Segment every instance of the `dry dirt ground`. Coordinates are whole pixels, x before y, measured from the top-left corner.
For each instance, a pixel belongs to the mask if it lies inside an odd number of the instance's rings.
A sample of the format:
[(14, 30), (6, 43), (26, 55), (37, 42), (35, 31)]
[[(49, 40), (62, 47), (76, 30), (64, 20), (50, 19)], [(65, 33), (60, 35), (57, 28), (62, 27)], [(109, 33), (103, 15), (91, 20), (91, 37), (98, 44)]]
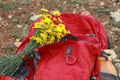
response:
[[(41, 12), (40, 9), (44, 7), (51, 11), (54, 10), (60, 10), (61, 12), (76, 13), (81, 13), (85, 14), (92, 15), (98, 18), (105, 27), (106, 30), (110, 41), (110, 45), (111, 49), (115, 50), (116, 54), (118, 55), (118, 59), (120, 59), (120, 22), (116, 22), (110, 15), (110, 12), (114, 12), (120, 9), (120, 0), (52, 0), (52, 3), (51, 0), (0, 0), (0, 54), (12, 53), (16, 50), (17, 46), (16, 47), (15, 42), (18, 42), (18, 44), (23, 40), (28, 33), (29, 26), (33, 23), (32, 22), (30, 19), (30, 17)], [(119, 14), (118, 18), (120, 16)]]

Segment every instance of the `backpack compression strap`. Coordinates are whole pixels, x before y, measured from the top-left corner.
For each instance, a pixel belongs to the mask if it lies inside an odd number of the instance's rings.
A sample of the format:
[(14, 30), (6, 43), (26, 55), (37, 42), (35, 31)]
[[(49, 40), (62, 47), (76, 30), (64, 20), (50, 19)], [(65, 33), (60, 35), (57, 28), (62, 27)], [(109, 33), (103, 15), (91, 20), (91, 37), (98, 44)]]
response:
[(118, 77), (112, 74), (102, 72), (100, 73), (101, 77), (100, 80), (119, 80)]
[(67, 39), (71, 39), (77, 41), (78, 41), (78, 38), (70, 34), (67, 34), (67, 35), (63, 37), (60, 41), (65, 41)]

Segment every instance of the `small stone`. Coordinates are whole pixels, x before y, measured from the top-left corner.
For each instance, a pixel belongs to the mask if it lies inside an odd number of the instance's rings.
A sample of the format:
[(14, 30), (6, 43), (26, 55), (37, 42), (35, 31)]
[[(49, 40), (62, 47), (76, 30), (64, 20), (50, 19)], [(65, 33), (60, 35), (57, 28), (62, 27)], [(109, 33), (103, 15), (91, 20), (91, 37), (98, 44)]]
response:
[(116, 63), (120, 63), (120, 60), (116, 59), (113, 61)]
[(12, 15), (8, 15), (8, 18), (11, 19), (12, 17)]
[(0, 16), (0, 21), (2, 21), (2, 18)]
[(67, 2), (68, 1), (64, 1), (63, 4), (66, 4)]
[(90, 12), (86, 10), (82, 11), (82, 14), (90, 15)]
[(105, 5), (104, 2), (101, 2), (100, 5), (104, 6)]
[(17, 39), (14, 41), (19, 42), (20, 42), (20, 39)]
[(13, 40), (16, 38), (11, 38)]
[(18, 24), (17, 27), (18, 28), (22, 28), (23, 26)]
[(114, 60), (118, 57), (117, 56), (114, 50), (104, 50), (105, 52), (111, 54), (113, 60)]
[(105, 21), (104, 23), (103, 21), (103, 25), (105, 25), (109, 23), (109, 21)]
[(6, 31), (5, 29), (4, 33), (8, 32)]
[(29, 18), (31, 19), (29, 20), (33, 21), (37, 20), (39, 17), (39, 15), (35, 15)]
[(116, 63), (114, 64), (118, 73), (119, 78), (120, 76), (120, 63)]
[(73, 9), (73, 13), (77, 13), (77, 10), (75, 9)]
[(19, 47), (20, 46), (22, 42), (14, 42), (15, 47)]
[(22, 8), (20, 7), (17, 9), (22, 10)]
[(113, 27), (112, 26), (111, 31), (115, 32), (119, 30), (117, 29), (119, 28)]
[(110, 12), (110, 16), (115, 19), (116, 22), (120, 22), (120, 9), (119, 9), (115, 12)]

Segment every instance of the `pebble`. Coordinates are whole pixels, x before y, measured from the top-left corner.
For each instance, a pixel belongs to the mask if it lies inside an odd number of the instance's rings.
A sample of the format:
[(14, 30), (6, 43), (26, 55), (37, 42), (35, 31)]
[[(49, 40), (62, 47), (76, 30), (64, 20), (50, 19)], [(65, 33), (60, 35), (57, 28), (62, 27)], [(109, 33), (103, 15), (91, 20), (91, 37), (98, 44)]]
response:
[(73, 13), (77, 13), (77, 10), (75, 9), (74, 8)]
[(111, 30), (112, 31), (114, 32), (119, 31), (119, 28), (115, 27), (112, 27)]
[(39, 17), (39, 15), (35, 15), (29, 18), (31, 19), (29, 20), (33, 21), (37, 20)]
[(20, 7), (17, 9), (22, 10), (22, 8)]
[(18, 24), (17, 27), (18, 28), (22, 28), (23, 26)]
[(8, 18), (11, 19), (12, 17), (12, 15), (8, 15)]
[(14, 43), (12, 43), (16, 46), (14, 47), (19, 47), (20, 46), (22, 42), (20, 42), (20, 39), (16, 39)]
[(82, 11), (82, 14), (90, 15), (90, 12), (86, 10)]
[(19, 47), (20, 46), (22, 42), (14, 42), (13, 45), (14, 43), (15, 47)]
[(120, 60), (116, 59), (113, 61), (116, 63), (120, 63)]
[(120, 60), (116, 59), (115, 61), (114, 59), (114, 64), (115, 62), (114, 66), (115, 66), (118, 73), (119, 78), (120, 76)]
[(105, 5), (104, 2), (101, 2), (100, 5), (104, 6)]
[(0, 21), (2, 21), (2, 18), (0, 16)]
[(20, 42), (20, 39), (17, 39), (14, 41), (19, 42)]
[(67, 4), (67, 1), (64, 1), (63, 4)]
[(113, 17), (116, 22), (120, 22), (120, 9), (114, 12), (110, 12), (110, 17), (111, 15), (112, 19)]

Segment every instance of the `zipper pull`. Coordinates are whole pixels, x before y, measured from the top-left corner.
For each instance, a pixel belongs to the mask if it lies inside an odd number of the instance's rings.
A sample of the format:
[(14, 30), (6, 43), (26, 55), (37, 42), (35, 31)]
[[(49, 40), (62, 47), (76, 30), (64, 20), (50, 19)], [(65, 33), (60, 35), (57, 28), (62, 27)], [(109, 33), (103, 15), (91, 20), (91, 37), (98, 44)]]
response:
[(71, 55), (72, 50), (72, 46), (68, 46), (66, 53), (66, 63), (68, 64), (72, 64), (76, 62), (76, 57)]
[(70, 55), (72, 50), (72, 47), (70, 46), (68, 46), (66, 53), (66, 55)]

